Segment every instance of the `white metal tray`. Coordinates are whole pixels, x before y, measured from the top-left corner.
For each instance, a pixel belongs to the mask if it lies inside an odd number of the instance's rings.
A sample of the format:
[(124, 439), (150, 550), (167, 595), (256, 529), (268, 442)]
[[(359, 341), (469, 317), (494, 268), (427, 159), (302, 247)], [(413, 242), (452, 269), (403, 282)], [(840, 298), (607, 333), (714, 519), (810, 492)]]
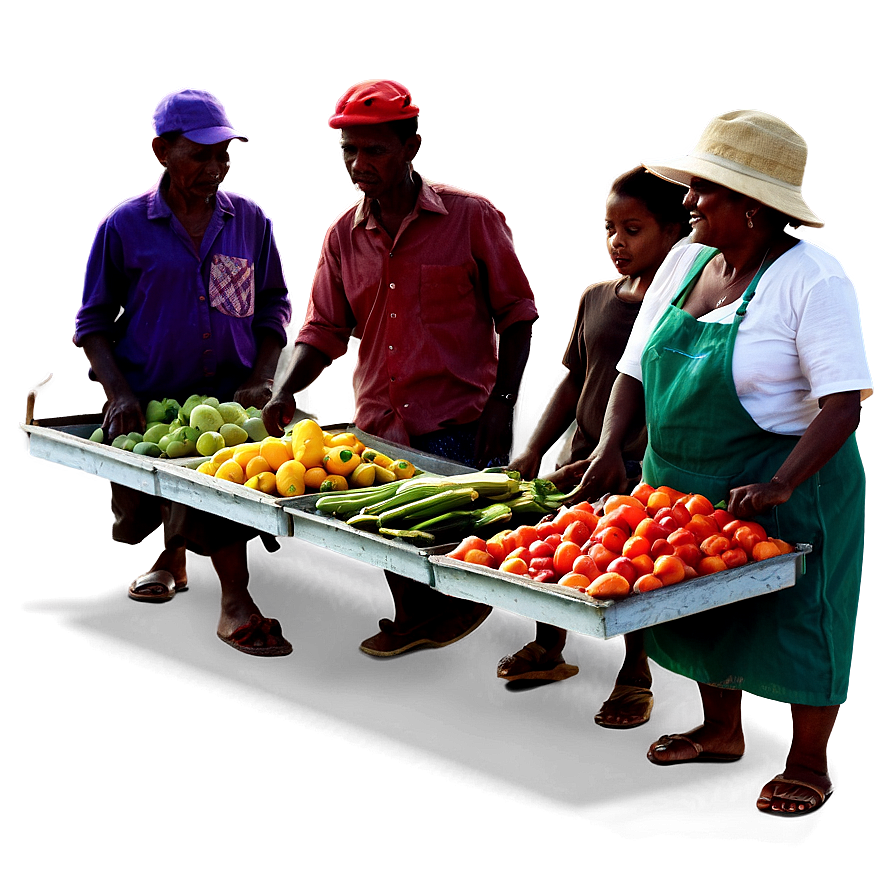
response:
[(794, 585), (805, 569), (806, 556), (812, 549), (810, 545), (799, 544), (794, 553), (750, 563), (738, 568), (716, 573), (617, 601), (592, 599), (576, 590), (557, 585), (538, 583), (524, 577), (434, 554), (428, 558), (434, 570), (433, 586), (442, 593), (478, 601), (566, 629), (605, 639), (752, 597), (777, 591)]

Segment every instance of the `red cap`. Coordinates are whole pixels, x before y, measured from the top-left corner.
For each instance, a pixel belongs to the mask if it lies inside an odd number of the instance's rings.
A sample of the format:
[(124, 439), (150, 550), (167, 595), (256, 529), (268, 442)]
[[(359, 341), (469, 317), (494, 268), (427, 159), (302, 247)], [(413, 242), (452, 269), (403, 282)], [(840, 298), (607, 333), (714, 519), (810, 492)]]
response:
[(389, 80), (370, 80), (358, 84), (350, 88), (338, 101), (335, 112), (329, 119), (329, 126), (336, 129), (349, 126), (379, 124), (391, 121), (410, 119), (419, 115), (419, 108), (412, 104), (410, 92), (398, 82)]

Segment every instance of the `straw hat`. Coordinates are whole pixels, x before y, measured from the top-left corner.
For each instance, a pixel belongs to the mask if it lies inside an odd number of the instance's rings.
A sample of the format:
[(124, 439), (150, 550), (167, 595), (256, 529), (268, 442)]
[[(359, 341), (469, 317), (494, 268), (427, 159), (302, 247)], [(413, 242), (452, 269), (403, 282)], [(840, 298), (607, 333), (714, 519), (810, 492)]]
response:
[(649, 171), (667, 180), (689, 186), (692, 178), (697, 177), (723, 186), (754, 199), (808, 226), (822, 227), (823, 223), (807, 206), (800, 193), (807, 156), (807, 147), (804, 139), (781, 120), (763, 112), (750, 110), (728, 112), (712, 120), (706, 128), (696, 147), (688, 156), (667, 164), (643, 164)]

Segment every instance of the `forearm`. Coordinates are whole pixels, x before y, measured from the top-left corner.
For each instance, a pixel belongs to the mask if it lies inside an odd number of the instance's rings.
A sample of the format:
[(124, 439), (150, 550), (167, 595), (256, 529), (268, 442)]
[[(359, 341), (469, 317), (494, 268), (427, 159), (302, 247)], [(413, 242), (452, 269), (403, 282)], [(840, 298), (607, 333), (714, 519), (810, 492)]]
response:
[(254, 382), (269, 381), (273, 380), (279, 361), (282, 349), (278, 336), (273, 331), (263, 331), (258, 346), (256, 361), (249, 379)]
[(532, 325), (532, 321), (520, 321), (510, 326), (499, 336), (497, 372), (492, 394), (497, 395), (511, 394), (517, 397), (530, 350)]
[(305, 343), (297, 343), (287, 365), (282, 374), (275, 378), (274, 387), (274, 395), (288, 395), (293, 396), (311, 385), (331, 362), (329, 358), (318, 349)]
[(590, 457), (595, 458), (612, 453), (621, 456), (624, 445), (628, 441), (630, 434), (644, 425), (645, 415), (644, 388), (641, 382), (626, 374), (619, 374), (614, 383), (608, 402), (603, 421), (600, 439)]
[(553, 394), (534, 430), (526, 447), (526, 452), (542, 457), (564, 434), (569, 426), (574, 420), (580, 392), (579, 386), (568, 371)]
[(820, 401), (821, 410), (769, 482), (746, 484), (730, 491), (728, 509), (735, 516), (749, 517), (766, 511), (789, 500), (795, 489), (820, 470), (840, 449), (859, 424), (861, 405), (859, 391), (831, 394)]
[(108, 400), (112, 400), (122, 396), (132, 396), (133, 392), (123, 375), (115, 359), (111, 342), (105, 334), (93, 333), (84, 337), (81, 344), (89, 363), (94, 376), (102, 387)]

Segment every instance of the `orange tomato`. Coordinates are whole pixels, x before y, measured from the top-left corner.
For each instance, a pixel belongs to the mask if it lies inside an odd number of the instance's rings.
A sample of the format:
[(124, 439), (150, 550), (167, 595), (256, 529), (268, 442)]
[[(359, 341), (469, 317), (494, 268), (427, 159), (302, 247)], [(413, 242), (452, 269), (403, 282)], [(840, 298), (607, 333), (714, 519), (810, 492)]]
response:
[(561, 537), (562, 541), (570, 541), (580, 546), (584, 544), (590, 536), (592, 530), (580, 519), (576, 519), (566, 527)]
[(782, 553), (778, 546), (771, 541), (767, 540), (756, 543), (752, 550), (752, 559), (758, 561), (778, 556)]
[(653, 515), (663, 507), (671, 507), (673, 503), (672, 497), (666, 492), (656, 489), (649, 497), (647, 503), (647, 508), (648, 514)]
[(693, 516), (690, 522), (683, 527), (694, 533), (697, 542), (701, 543), (710, 536), (719, 532), (718, 525), (713, 517), (698, 513)]
[(721, 557), (728, 569), (737, 568), (746, 564), (749, 559), (744, 548), (736, 547), (722, 553)]
[(752, 555), (752, 551), (756, 544), (764, 540), (753, 528), (746, 526), (741, 526), (733, 532), (732, 542), (738, 547), (742, 548), (748, 555)]
[(507, 555), (508, 551), (502, 534), (497, 534), (486, 541), (486, 550), (498, 563), (502, 563)]
[(677, 545), (674, 549), (674, 553), (682, 559), (686, 566), (696, 566), (703, 557), (703, 553), (694, 542)]
[(794, 552), (794, 547), (789, 543), (778, 538), (770, 537), (768, 540), (778, 548), (781, 554), (788, 554)]
[(602, 571), (598, 567), (593, 558), (587, 554), (583, 554), (574, 560), (571, 572), (585, 576), (589, 582), (593, 581)]
[(539, 537), (536, 528), (530, 525), (521, 525), (515, 530), (521, 546), (527, 547)]
[(573, 542), (569, 541), (563, 541), (556, 549), (553, 558), (554, 568), (558, 574), (562, 575), (572, 571), (573, 564), (578, 557), (582, 556), (581, 548)]
[(642, 480), (631, 492), (632, 497), (638, 499), (646, 509), (647, 502), (654, 489), (654, 488)]
[(698, 494), (694, 494), (685, 499), (685, 505), (692, 516), (697, 513), (705, 515), (712, 515), (715, 509), (712, 503), (705, 496)]
[(478, 536), (472, 535), (466, 537), (450, 552), (446, 556), (453, 559), (463, 560), (466, 554), (469, 550), (474, 549), (485, 551), (487, 546), (485, 540)]
[(602, 545), (608, 550), (620, 555), (628, 537), (627, 533), (622, 528), (611, 526), (601, 531), (598, 537), (598, 543)]
[(686, 493), (677, 490), (671, 487), (665, 485), (661, 485), (656, 490), (661, 492), (669, 496), (671, 502), (673, 503), (683, 497), (687, 497)]
[(664, 585), (670, 585), (683, 581), (685, 577), (685, 565), (681, 558), (673, 554), (674, 555), (662, 555), (655, 560), (654, 567), (654, 574), (662, 581)]
[(700, 550), (706, 555), (720, 555), (731, 548), (731, 542), (723, 535), (719, 534), (715, 534), (709, 536), (700, 543)]
[(709, 575), (718, 572), (724, 571), (728, 568), (721, 556), (716, 555), (712, 556), (704, 556), (698, 563), (696, 569), (699, 576)]
[(583, 591), (591, 584), (591, 580), (583, 575), (573, 572), (569, 572), (560, 577), (558, 584), (568, 587), (578, 589)]
[(618, 573), (606, 572), (601, 575), (588, 585), (586, 589), (586, 594), (593, 597), (608, 598), (618, 598), (626, 596), (630, 593), (631, 587), (627, 579)]
[(660, 556), (666, 554), (674, 554), (674, 548), (667, 539), (661, 538), (653, 542), (650, 548), (649, 554), (654, 560)]
[(470, 563), (477, 565), (482, 565), (491, 568), (497, 568), (497, 563), (486, 551), (475, 548), (468, 551), (464, 557), (464, 561)]
[(528, 572), (527, 564), (520, 558), (516, 557), (516, 558), (505, 559), (499, 566), (500, 571), (506, 572), (517, 575), (526, 575)]
[(621, 556), (621, 553), (616, 553), (610, 550), (604, 545), (600, 543), (593, 546), (588, 550), (588, 554), (594, 561), (600, 571), (605, 571), (610, 562)]
[(626, 541), (623, 547), (622, 555), (630, 559), (640, 554), (649, 554), (651, 545), (651, 542), (643, 536), (634, 535)]
[(505, 559), (521, 558), (528, 566), (532, 558), (529, 549), (523, 545), (508, 552)]
[(632, 591), (639, 594), (654, 590), (663, 587), (663, 582), (658, 576), (651, 574), (646, 574), (639, 577), (635, 582)]
[(641, 554), (631, 558), (627, 558), (638, 573), (640, 575), (653, 573), (655, 559), (648, 554)]
[(637, 525), (632, 534), (646, 539), (651, 544), (658, 539), (666, 537), (668, 534), (662, 526), (653, 519), (647, 517)]

